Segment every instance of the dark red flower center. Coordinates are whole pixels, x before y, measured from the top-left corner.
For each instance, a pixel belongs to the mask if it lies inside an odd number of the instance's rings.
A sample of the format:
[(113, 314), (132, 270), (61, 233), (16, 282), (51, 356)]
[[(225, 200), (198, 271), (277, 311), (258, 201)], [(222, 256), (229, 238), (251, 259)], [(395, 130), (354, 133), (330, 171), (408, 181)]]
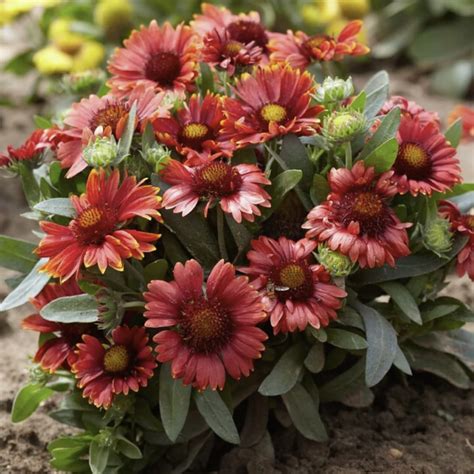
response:
[(91, 130), (95, 130), (97, 127), (102, 126), (103, 128), (110, 127), (115, 134), (119, 121), (124, 119), (128, 114), (129, 110), (128, 106), (124, 103), (107, 104), (108, 105), (97, 111), (93, 118), (90, 122), (90, 126)]
[(145, 74), (146, 78), (157, 83), (161, 86), (172, 86), (174, 80), (179, 76), (181, 69), (181, 65), (179, 57), (175, 53), (169, 52), (160, 52), (151, 56), (145, 67)]
[(274, 285), (274, 291), (279, 300), (284, 302), (289, 299), (294, 300), (300, 300), (309, 298), (313, 292), (313, 284), (312, 273), (310, 268), (306, 261), (300, 261), (287, 263), (275, 268), (270, 277), (270, 278)]
[(71, 230), (80, 243), (87, 245), (96, 245), (101, 244), (104, 240), (105, 236), (111, 234), (115, 229), (117, 222), (116, 212), (105, 205), (103, 206), (92, 206), (82, 211), (71, 223)]
[(235, 40), (230, 40), (225, 44), (224, 49), (224, 54), (230, 57), (232, 57), (237, 56), (244, 45), (240, 42)]
[(179, 330), (185, 343), (193, 352), (210, 354), (219, 351), (228, 341), (231, 335), (233, 327), (232, 321), (219, 302), (210, 302), (203, 298), (198, 301), (191, 301), (185, 304), (181, 311), (181, 315), (178, 323)]
[(431, 162), (430, 155), (423, 147), (416, 143), (402, 143), (399, 148), (397, 158), (394, 164), (394, 169), (398, 175), (406, 175), (409, 179), (413, 179), (417, 180), (425, 178), (428, 176), (431, 169)]
[(284, 121), (287, 117), (287, 110), (281, 105), (274, 103), (268, 103), (263, 106), (260, 110), (260, 115), (264, 122), (273, 122), (280, 123)]
[(111, 373), (120, 373), (126, 371), (130, 364), (130, 354), (128, 350), (125, 346), (121, 345), (114, 345), (107, 349), (104, 355), (103, 364), (105, 371)]
[(338, 211), (340, 219), (345, 226), (349, 226), (350, 222), (356, 222), (360, 225), (360, 234), (366, 234), (372, 237), (382, 234), (385, 230), (391, 219), (387, 206), (379, 194), (371, 190), (364, 190), (346, 193), (342, 200), (334, 205)]
[(266, 47), (268, 40), (265, 30), (261, 24), (253, 21), (243, 20), (238, 20), (231, 23), (226, 27), (232, 39), (244, 44), (247, 44), (253, 41), (257, 46)]
[(241, 187), (242, 179), (237, 170), (230, 165), (222, 162), (218, 162), (214, 161), (201, 167), (194, 176), (194, 180), (197, 192), (202, 196), (209, 197), (221, 197), (229, 195), (237, 191)]
[(196, 122), (192, 122), (187, 124), (182, 127), (178, 135), (178, 140), (185, 146), (193, 149), (198, 151), (202, 151), (202, 145), (206, 140), (210, 140), (214, 139), (214, 134), (212, 129), (207, 125), (203, 123)]

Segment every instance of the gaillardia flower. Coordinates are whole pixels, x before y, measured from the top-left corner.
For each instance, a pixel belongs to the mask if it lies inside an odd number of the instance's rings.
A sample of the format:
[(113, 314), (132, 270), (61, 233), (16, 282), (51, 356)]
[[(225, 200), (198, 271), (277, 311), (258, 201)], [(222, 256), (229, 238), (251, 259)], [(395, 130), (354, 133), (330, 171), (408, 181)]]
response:
[(246, 254), (251, 266), (239, 269), (250, 276), (252, 285), (258, 290), (262, 297), (266, 312), (270, 315), (270, 321), (275, 333), (284, 332), (304, 331), (308, 324), (316, 328), (327, 326), (331, 320), (336, 319), (337, 315), (336, 311), (341, 307), (342, 303), (341, 299), (346, 296), (346, 292), (331, 283), (331, 277), (323, 266), (311, 263), (311, 255), (317, 244), (307, 239), (302, 239), (296, 242), (283, 237), (276, 240), (262, 236), (258, 239), (251, 242), (252, 249)]
[[(70, 368), (77, 359), (75, 352), (76, 344), (81, 341), (82, 334), (93, 333), (97, 331), (93, 324), (81, 323), (73, 323), (69, 324), (50, 321), (46, 320), (36, 313), (25, 318), (22, 322), (22, 328), (53, 336), (41, 345), (34, 356), (34, 361), (40, 364), (43, 369), (54, 372), (61, 367)], [(75, 280), (70, 280), (61, 285), (54, 283), (48, 285), (42, 290), (40, 294), (30, 301), (39, 312), (39, 311), (50, 302), (62, 297), (77, 295), (82, 293)]]
[(163, 195), (163, 209), (174, 209), (174, 213), (181, 213), (184, 217), (193, 210), (201, 199), (208, 201), (203, 212), (207, 216), (209, 207), (217, 200), (223, 211), (232, 215), (235, 221), (239, 223), (244, 219), (253, 223), (255, 215), (260, 216), (261, 212), (257, 206), (270, 207), (270, 195), (262, 189), (262, 185), (267, 185), (271, 183), (257, 166), (250, 164), (242, 164), (234, 166), (224, 162), (216, 160), (197, 167), (188, 167), (173, 159), (162, 173), (163, 180), (172, 185)]
[(291, 133), (298, 135), (312, 135), (316, 133), (319, 121), (316, 116), (324, 109), (320, 106), (310, 107), (311, 95), (314, 91), (315, 85), (312, 77), (309, 73), (296, 70), (284, 65), (274, 65), (257, 69), (253, 75), (244, 73), (234, 89), (238, 99), (224, 98), (224, 109), (226, 118), (223, 122), (223, 136), (227, 139), (232, 139), (239, 147), (266, 142), (275, 137)]
[(456, 150), (449, 144), (444, 136), (439, 130), (436, 124), (430, 122), (423, 126), (419, 121), (408, 118), (403, 118), (400, 124), (397, 136), (399, 144), (398, 154), (393, 167), (394, 173), (392, 180), (397, 186), (399, 192), (403, 194), (409, 192), (415, 196), (419, 193), (429, 195), (434, 191), (444, 192), (461, 181), (461, 171), (458, 159), (456, 157)]
[(381, 115), (386, 115), (397, 106), (400, 109), (402, 117), (406, 117), (418, 120), (423, 126), (429, 123), (435, 124), (439, 129), (440, 125), (440, 119), (437, 112), (428, 111), (414, 101), (410, 101), (402, 96), (392, 96), (383, 106), (379, 113)]
[(395, 266), (395, 259), (409, 254), (407, 229), (411, 224), (401, 222), (389, 205), (389, 201), (397, 192), (397, 187), (390, 182), (394, 171), (389, 171), (376, 178), (373, 167), (366, 168), (363, 161), (357, 161), (351, 170), (343, 168), (331, 170), (328, 177), (331, 191), (326, 201), (312, 209), (308, 215), (308, 220), (302, 227), (308, 230), (305, 237), (315, 239), (321, 243), (325, 242), (330, 249), (349, 256), (354, 263), (358, 262), (361, 267), (379, 267), (386, 263)]
[(456, 272), (460, 277), (466, 274), (474, 281), (474, 214), (462, 214), (457, 206), (453, 203), (449, 201), (440, 201), (439, 211), (442, 216), (449, 219), (451, 223), (451, 231), (460, 233), (460, 234), (468, 237), (469, 239), (464, 248), (459, 253), (457, 256)]
[(200, 390), (223, 388), (227, 373), (235, 379), (249, 375), (253, 368), (253, 360), (261, 357), (267, 335), (256, 326), (265, 319), (265, 315), (259, 293), (249, 285), (247, 277), (236, 276), (233, 265), (222, 260), (215, 265), (208, 278), (205, 291), (203, 291), (204, 276), (202, 267), (193, 259), (184, 264), (178, 263), (174, 268), (174, 282), (153, 281), (148, 285), (149, 292), (145, 292), (147, 327), (158, 328), (169, 328), (159, 332), (153, 339), (157, 344), (158, 362), (171, 362), (172, 377), (183, 378), (184, 384), (191, 384)]
[(223, 139), (220, 135), (221, 126), (220, 124), (224, 117), (221, 97), (212, 94), (208, 94), (202, 99), (194, 94), (189, 100), (177, 113), (175, 118), (158, 118), (154, 120), (153, 125), (158, 141), (174, 149), (186, 158), (185, 163), (189, 165), (198, 165), (221, 156), (230, 157), (234, 148), (233, 144), (228, 140)]
[(152, 352), (152, 348), (148, 345), (149, 339), (143, 327), (137, 327), (119, 326), (112, 333), (112, 343), (105, 345), (94, 336), (84, 335), (81, 343), (77, 344), (77, 359), (72, 369), (78, 381), (79, 388), (83, 389), (83, 396), (88, 397), (90, 402), (98, 407), (109, 408), (112, 403), (114, 396), (122, 393), (126, 395), (131, 391), (137, 392), (140, 387), (146, 387), (153, 374), (156, 364)]
[(138, 130), (143, 130), (147, 123), (156, 117), (168, 115), (168, 110), (170, 106), (163, 103), (164, 93), (155, 94), (153, 89), (140, 86), (135, 88), (127, 99), (121, 99), (111, 95), (100, 97), (92, 95), (72, 105), (71, 109), (64, 120), (65, 128), (63, 134), (67, 139), (58, 146), (58, 157), (63, 168), (69, 168), (67, 175), (70, 179), (88, 166), (83, 158), (82, 151), (89, 143), (89, 139), (92, 134), (101, 135), (112, 134), (116, 140), (120, 139), (126, 125), (132, 105), (136, 102), (136, 118)]
[(162, 219), (159, 213), (160, 199), (157, 195), (159, 189), (153, 186), (137, 183), (135, 177), (126, 176), (120, 185), (120, 173), (116, 169), (109, 177), (103, 169), (93, 169), (89, 175), (86, 186), (86, 192), (80, 196), (71, 196), (71, 201), (77, 213), (76, 217), (66, 226), (47, 221), (39, 222), (46, 235), (41, 241), (36, 251), (39, 256), (51, 258), (42, 269), (52, 276), (65, 281), (78, 273), (82, 266), (89, 267), (96, 265), (103, 274), (109, 266), (119, 271), (123, 270), (123, 259), (133, 258), (142, 259), (145, 253), (156, 249), (151, 243), (159, 238), (158, 234), (151, 233), (127, 228), (127, 222), (135, 217)]
[(124, 48), (118, 48), (109, 61), (108, 70), (113, 75), (109, 82), (114, 94), (126, 95), (139, 84), (159, 90), (172, 91), (180, 95), (192, 89), (196, 75), (197, 55), (197, 36), (190, 27), (179, 23), (175, 30), (170, 23), (166, 22), (160, 27), (154, 19), (148, 27), (141, 26), (140, 30), (133, 31), (130, 37), (124, 41)]
[(318, 34), (313, 36), (309, 36), (305, 33), (300, 31), (295, 32), (288, 30), (286, 34), (276, 33), (273, 34), (268, 46), (271, 53), (270, 58), (272, 62), (283, 63), (288, 63), (293, 67), (303, 70), (307, 68), (312, 61), (324, 61), (339, 60), (346, 56), (359, 56), (367, 54), (370, 51), (368, 47), (357, 41), (356, 37), (362, 26), (362, 21), (355, 20), (348, 23), (342, 30), (337, 37), (323, 34)]

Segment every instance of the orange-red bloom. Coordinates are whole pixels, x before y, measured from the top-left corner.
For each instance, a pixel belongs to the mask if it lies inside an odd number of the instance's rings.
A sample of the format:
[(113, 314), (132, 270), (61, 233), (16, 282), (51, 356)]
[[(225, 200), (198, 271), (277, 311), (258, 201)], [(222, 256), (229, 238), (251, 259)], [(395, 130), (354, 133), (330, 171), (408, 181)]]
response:
[(126, 395), (131, 391), (137, 392), (140, 387), (146, 387), (156, 365), (152, 352), (152, 348), (148, 345), (149, 339), (143, 327), (137, 327), (119, 326), (112, 333), (112, 343), (104, 346), (100, 340), (90, 335), (84, 335), (81, 343), (77, 344), (77, 360), (72, 367), (78, 382), (78, 386), (83, 389), (83, 396), (88, 397), (90, 402), (99, 407), (109, 408), (112, 403), (114, 396), (122, 393)]
[(312, 135), (316, 133), (319, 121), (316, 116), (323, 108), (319, 106), (310, 107), (311, 95), (315, 86), (312, 76), (308, 73), (293, 69), (286, 65), (274, 65), (257, 69), (253, 75), (243, 74), (235, 88), (238, 99), (224, 98), (224, 109), (226, 118), (223, 122), (223, 136), (227, 139), (232, 139), (238, 147), (266, 142), (275, 137), (291, 133), (298, 135)]
[(272, 62), (288, 62), (293, 68), (304, 69), (313, 61), (336, 61), (340, 60), (345, 56), (359, 56), (367, 54), (370, 51), (368, 47), (357, 41), (356, 37), (362, 27), (362, 21), (355, 20), (348, 23), (343, 29), (337, 37), (321, 34), (310, 36), (303, 32), (299, 31), (295, 33), (289, 29), (286, 34), (281, 34), (277, 33), (273, 34), (268, 46), (271, 53), (270, 58)]
[(221, 156), (230, 157), (234, 148), (235, 148), (231, 141), (223, 139), (220, 135), (222, 121), (224, 117), (221, 97), (208, 93), (202, 100), (197, 95), (193, 95), (176, 114), (176, 118), (158, 118), (154, 120), (153, 125), (158, 140), (168, 146), (172, 147), (186, 158), (185, 164), (192, 165), (199, 165)]
[(145, 253), (156, 249), (151, 243), (160, 237), (156, 234), (127, 228), (127, 222), (135, 217), (160, 219), (159, 209), (161, 200), (157, 195), (159, 189), (154, 186), (137, 184), (135, 177), (125, 177), (121, 185), (118, 169), (108, 176), (104, 170), (93, 170), (89, 175), (86, 186), (86, 192), (80, 196), (71, 196), (71, 201), (78, 215), (66, 226), (43, 220), (40, 225), (46, 235), (41, 241), (36, 251), (39, 256), (51, 258), (42, 269), (51, 275), (65, 281), (78, 273), (82, 266), (87, 268), (96, 265), (102, 274), (109, 266), (119, 271), (123, 270), (123, 259), (133, 258), (142, 259)]
[[(43, 369), (53, 372), (60, 368), (64, 368), (69, 369), (77, 359), (75, 352), (76, 344), (81, 341), (82, 334), (97, 332), (95, 326), (91, 324), (74, 323), (70, 324), (54, 322), (46, 320), (36, 313), (25, 318), (22, 322), (22, 328), (39, 332), (53, 336), (42, 344), (35, 354), (34, 361), (40, 364)], [(31, 302), (38, 311), (39, 311), (50, 302), (62, 297), (77, 295), (82, 293), (75, 280), (70, 280), (61, 285), (55, 283), (47, 285)]]
[(469, 238), (467, 243), (457, 256), (456, 272), (460, 277), (466, 274), (474, 281), (474, 214), (462, 214), (457, 206), (453, 203), (449, 201), (441, 201), (440, 203), (439, 210), (440, 214), (451, 222), (451, 230)]
[(451, 124), (461, 117), (462, 120), (462, 140), (469, 141), (474, 141), (474, 109), (463, 105), (457, 105), (451, 112), (448, 118), (448, 124)]
[(252, 249), (246, 254), (251, 266), (239, 270), (251, 276), (251, 283), (260, 293), (275, 334), (298, 331), (303, 331), (309, 324), (318, 329), (322, 326), (327, 326), (331, 320), (336, 319), (337, 315), (336, 311), (342, 306), (342, 298), (346, 297), (346, 292), (331, 283), (331, 277), (323, 266), (311, 263), (313, 251), (318, 244), (305, 238), (296, 242), (283, 237), (276, 240), (262, 236), (257, 240), (251, 242)]
[(131, 107), (136, 101), (136, 120), (138, 129), (143, 130), (147, 123), (157, 117), (167, 116), (170, 106), (163, 103), (164, 93), (156, 94), (153, 88), (147, 88), (138, 85), (131, 93), (127, 99), (121, 99), (111, 95), (100, 97), (92, 95), (72, 105), (71, 109), (64, 121), (66, 127), (63, 133), (64, 141), (58, 145), (58, 158), (63, 168), (70, 168), (66, 176), (71, 178), (87, 167), (82, 155), (82, 151), (88, 144), (93, 134), (100, 135), (112, 135), (117, 139), (121, 137), (128, 119)]
[(376, 177), (373, 167), (366, 168), (364, 162), (360, 159), (351, 170), (344, 168), (332, 169), (329, 174), (330, 193), (327, 200), (310, 211), (307, 222), (302, 226), (307, 230), (306, 237), (315, 239), (319, 242), (325, 242), (331, 250), (338, 251), (350, 257), (353, 262), (358, 262), (361, 267), (378, 267), (387, 263), (394, 267), (396, 259), (409, 254), (407, 229), (412, 224), (401, 223), (395, 213), (389, 206), (389, 201), (397, 192), (396, 186), (391, 183), (393, 170)]
[(172, 91), (177, 94), (182, 95), (193, 88), (194, 80), (197, 74), (197, 35), (190, 27), (180, 24), (175, 29), (170, 23), (166, 22), (160, 27), (154, 19), (148, 27), (141, 26), (140, 30), (133, 31), (130, 37), (124, 41), (124, 48), (118, 48), (109, 61), (108, 69), (113, 76), (109, 81), (113, 93), (120, 95), (127, 94), (140, 84), (159, 90)]
[(262, 211), (256, 206), (270, 207), (270, 195), (261, 187), (271, 183), (257, 166), (250, 164), (242, 164), (234, 166), (220, 161), (213, 161), (198, 167), (188, 167), (174, 160), (166, 167), (162, 173), (163, 180), (172, 185), (163, 195), (163, 208), (174, 209), (174, 213), (181, 213), (184, 217), (193, 210), (201, 199), (207, 201), (204, 211), (206, 217), (209, 207), (218, 200), (222, 210), (227, 213), (232, 214), (233, 218), (239, 223), (244, 219), (253, 223), (255, 215), (260, 216)]
[(178, 263), (174, 268), (174, 282), (152, 281), (145, 296), (147, 302), (145, 315), (148, 319), (145, 326), (155, 328), (169, 328), (158, 333), (153, 339), (157, 343), (158, 361), (163, 362), (171, 361), (172, 377), (183, 378), (183, 382), (202, 390), (209, 386), (213, 389), (224, 387), (227, 372), (234, 380), (249, 375), (253, 368), (253, 360), (261, 357), (267, 335), (256, 326), (265, 319), (265, 315), (259, 293), (249, 285), (247, 278), (242, 276), (236, 277), (234, 266), (222, 260), (213, 268), (208, 278), (205, 293), (203, 289), (204, 277), (202, 267), (193, 259), (184, 264)]
[(418, 120), (423, 125), (430, 123), (435, 124), (439, 129), (440, 125), (440, 119), (437, 112), (428, 111), (414, 101), (410, 101), (402, 96), (392, 96), (383, 106), (379, 113), (381, 115), (387, 115), (393, 108), (397, 107), (400, 109), (402, 117), (406, 117)]
[(402, 194), (408, 192), (415, 196), (419, 193), (430, 195), (433, 191), (444, 192), (461, 181), (461, 172), (459, 161), (456, 157), (456, 151), (448, 142), (435, 123), (430, 122), (424, 125), (415, 119), (403, 117), (397, 135), (399, 146), (397, 158), (393, 166), (394, 174), (391, 180), (396, 183), (398, 190)]

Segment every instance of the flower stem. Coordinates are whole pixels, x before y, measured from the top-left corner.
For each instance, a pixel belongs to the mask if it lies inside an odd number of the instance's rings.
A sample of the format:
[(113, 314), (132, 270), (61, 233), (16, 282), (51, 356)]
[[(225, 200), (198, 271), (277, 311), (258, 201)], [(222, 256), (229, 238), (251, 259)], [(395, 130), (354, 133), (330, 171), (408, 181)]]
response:
[(346, 168), (351, 169), (352, 167), (352, 153), (351, 144), (350, 142), (346, 142), (345, 145), (345, 164)]
[(224, 214), (219, 204), (216, 209), (217, 209), (217, 233), (219, 250), (222, 258), (226, 261), (230, 261), (229, 260), (225, 243), (224, 220)]

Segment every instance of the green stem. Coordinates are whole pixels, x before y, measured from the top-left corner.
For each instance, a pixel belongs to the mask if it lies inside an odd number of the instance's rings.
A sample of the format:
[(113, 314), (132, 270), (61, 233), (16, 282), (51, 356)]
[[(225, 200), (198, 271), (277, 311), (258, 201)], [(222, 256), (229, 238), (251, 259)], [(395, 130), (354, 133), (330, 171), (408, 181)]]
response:
[(352, 167), (352, 153), (351, 144), (350, 142), (346, 142), (345, 147), (345, 164), (346, 168), (351, 169)]
[(217, 210), (217, 229), (218, 243), (219, 249), (221, 256), (225, 261), (229, 261), (229, 259), (226, 248), (225, 241), (224, 214), (219, 204), (216, 208)]
[(126, 302), (122, 304), (122, 308), (126, 309), (127, 308), (140, 308), (145, 306), (145, 302), (143, 301), (133, 301), (129, 302)]

